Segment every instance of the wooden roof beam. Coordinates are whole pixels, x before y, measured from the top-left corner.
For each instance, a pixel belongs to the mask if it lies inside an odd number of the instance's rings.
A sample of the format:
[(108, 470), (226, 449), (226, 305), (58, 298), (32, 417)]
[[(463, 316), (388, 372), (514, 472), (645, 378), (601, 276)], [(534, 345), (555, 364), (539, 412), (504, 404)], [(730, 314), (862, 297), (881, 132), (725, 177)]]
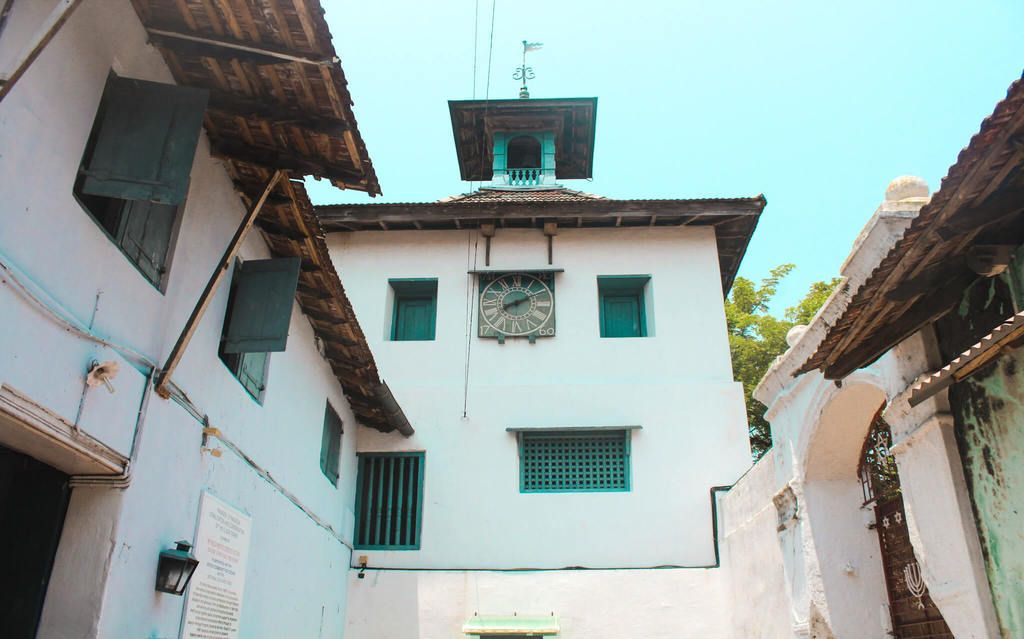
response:
[(208, 103), (208, 109), (230, 117), (239, 117), (256, 120), (263, 120), (274, 124), (295, 126), (310, 132), (335, 137), (339, 137), (350, 131), (352, 127), (349, 123), (341, 120), (327, 120), (316, 115), (312, 115), (294, 107), (265, 100), (254, 99), (222, 91), (212, 91)]
[(222, 37), (201, 36), (164, 29), (148, 27), (147, 30), (152, 40), (157, 44), (175, 51), (180, 54), (194, 55), (224, 59), (249, 59), (258, 64), (273, 64), (277, 62), (295, 62), (319, 66), (333, 67), (340, 65), (340, 59), (336, 56), (323, 57), (294, 51), (270, 45), (249, 43)]
[(312, 175), (342, 181), (354, 188), (358, 184), (361, 177), (306, 157), (302, 157), (286, 151), (256, 148), (237, 142), (216, 138), (211, 141), (213, 142), (215, 156), (220, 156), (226, 159), (235, 160), (265, 167), (272, 170), (279, 169), (286, 169), (300, 175)]

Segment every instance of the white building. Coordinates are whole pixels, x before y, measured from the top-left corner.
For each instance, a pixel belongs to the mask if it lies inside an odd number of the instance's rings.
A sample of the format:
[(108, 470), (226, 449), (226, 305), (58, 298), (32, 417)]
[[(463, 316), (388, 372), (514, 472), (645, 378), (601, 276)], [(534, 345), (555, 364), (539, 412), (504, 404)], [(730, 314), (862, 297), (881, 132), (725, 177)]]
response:
[(767, 408), (774, 446), (723, 500), (723, 534), (733, 592), (750, 603), (736, 610), (735, 636), (770, 638), (1017, 638), (1024, 634), (1024, 541), (1020, 533), (1024, 519), (1024, 435), (1020, 377), (1024, 328), (1024, 225), (1021, 218), (1024, 168), (1020, 131), (1024, 128), (1024, 80), (1017, 80), (958, 157), (935, 194), (918, 178), (904, 176), (893, 181), (841, 269), (843, 280), (809, 325), (794, 328), (787, 338), (791, 348), (774, 363), (753, 393)]
[(571, 190), (557, 182), (591, 176), (596, 99), (523, 99), (449, 103), (462, 179), (488, 183), (477, 192), (424, 204), (337, 205), (317, 207), (336, 264), (381, 371), (417, 432), (407, 440), (361, 428), (357, 442), (360, 465), (355, 541), (361, 569), (350, 574), (346, 637), (352, 638), (558, 635), (566, 638), (728, 636), (731, 598), (716, 539), (716, 488), (732, 484), (751, 463), (742, 390), (732, 377), (723, 301), (764, 203), (764, 198), (708, 200), (612, 200)]
[[(349, 107), (349, 95), (317, 3), (281, 0), (256, 11), (243, 1), (15, 1), (0, 40), (0, 68), (7, 69), (0, 97), (0, 423), (0, 538), (6, 551), (0, 576), (0, 634), (6, 638), (129, 637), (339, 637), (344, 630), (358, 425), (409, 430), (384, 388), (332, 265), (302, 183), (290, 180), (314, 172), (341, 185), (374, 193), (379, 189)], [(179, 539), (194, 543), (200, 566), (185, 597), (156, 591), (159, 556)], [(189, 320), (200, 299), (208, 304)]]

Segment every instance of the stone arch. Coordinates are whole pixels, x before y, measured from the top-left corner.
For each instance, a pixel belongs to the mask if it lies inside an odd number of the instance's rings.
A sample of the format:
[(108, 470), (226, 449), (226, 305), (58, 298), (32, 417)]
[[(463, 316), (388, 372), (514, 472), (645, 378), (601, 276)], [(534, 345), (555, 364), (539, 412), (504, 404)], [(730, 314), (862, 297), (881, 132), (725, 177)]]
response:
[(873, 523), (873, 510), (862, 508), (863, 496), (858, 470), (863, 444), (874, 416), (888, 399), (883, 385), (871, 372), (859, 371), (837, 384), (830, 382), (818, 392), (810, 407), (806, 423), (811, 426), (802, 434), (799, 458), (803, 483), (804, 546), (813, 550), (813, 560), (807, 565), (811, 605), (821, 614), (833, 637), (885, 638), (888, 621), (888, 600), (877, 536), (869, 524)]

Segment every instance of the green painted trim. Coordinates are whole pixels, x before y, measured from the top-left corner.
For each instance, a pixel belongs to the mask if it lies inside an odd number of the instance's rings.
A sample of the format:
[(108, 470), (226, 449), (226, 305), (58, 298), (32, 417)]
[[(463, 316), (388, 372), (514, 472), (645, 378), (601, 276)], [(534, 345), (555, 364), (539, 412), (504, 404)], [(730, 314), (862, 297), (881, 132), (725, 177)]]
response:
[(580, 427), (568, 426), (546, 427), (506, 427), (506, 432), (551, 432), (566, 433), (612, 431), (623, 430), (641, 430), (643, 427), (639, 425), (626, 425), (622, 426), (590, 426)]
[[(353, 548), (371, 550), (378, 549), (385, 550), (419, 550), (421, 546), (422, 524), (422, 516), (424, 500), (425, 472), (425, 452), (375, 452), (373, 453), (358, 453), (355, 517), (353, 532)], [(366, 481), (365, 464), (366, 459), (379, 459), (382, 458), (418, 458), (417, 499), (415, 514), (415, 544), (358, 544), (360, 536), (358, 532), (363, 508), (363, 487)], [(369, 527), (364, 526), (364, 532)], [(370, 485), (372, 489), (372, 476)]]
[[(651, 281), (651, 275), (597, 275), (599, 310), (599, 330), (601, 338), (643, 338), (648, 337), (648, 324), (645, 297), (645, 290)], [(638, 314), (639, 335), (609, 335), (606, 324), (606, 297), (625, 297), (635, 295)]]
[(488, 268), (468, 270), (466, 274), (495, 274), (518, 273), (532, 274), (535, 273), (562, 273), (566, 269), (559, 267), (540, 267), (536, 268), (517, 268), (513, 269), (507, 268)]
[[(437, 294), (438, 278), (392, 278), (387, 281), (393, 292), (391, 328), (389, 336), (390, 341), (432, 341), (436, 339)], [(426, 333), (430, 337), (420, 338), (414, 338), (398, 337), (399, 325), (398, 318), (400, 305), (404, 302), (415, 300), (430, 300), (428, 314), (430, 318)]]

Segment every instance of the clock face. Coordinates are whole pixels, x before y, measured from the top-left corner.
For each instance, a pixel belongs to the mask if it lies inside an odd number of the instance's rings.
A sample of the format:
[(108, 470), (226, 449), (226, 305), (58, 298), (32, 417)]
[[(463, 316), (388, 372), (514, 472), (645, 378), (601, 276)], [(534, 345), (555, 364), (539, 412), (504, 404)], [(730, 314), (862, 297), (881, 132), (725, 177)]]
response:
[(540, 273), (532, 274), (515, 272), (496, 274), (480, 274), (479, 314), (479, 337), (513, 336), (537, 336), (542, 337), (555, 336), (553, 273)]

